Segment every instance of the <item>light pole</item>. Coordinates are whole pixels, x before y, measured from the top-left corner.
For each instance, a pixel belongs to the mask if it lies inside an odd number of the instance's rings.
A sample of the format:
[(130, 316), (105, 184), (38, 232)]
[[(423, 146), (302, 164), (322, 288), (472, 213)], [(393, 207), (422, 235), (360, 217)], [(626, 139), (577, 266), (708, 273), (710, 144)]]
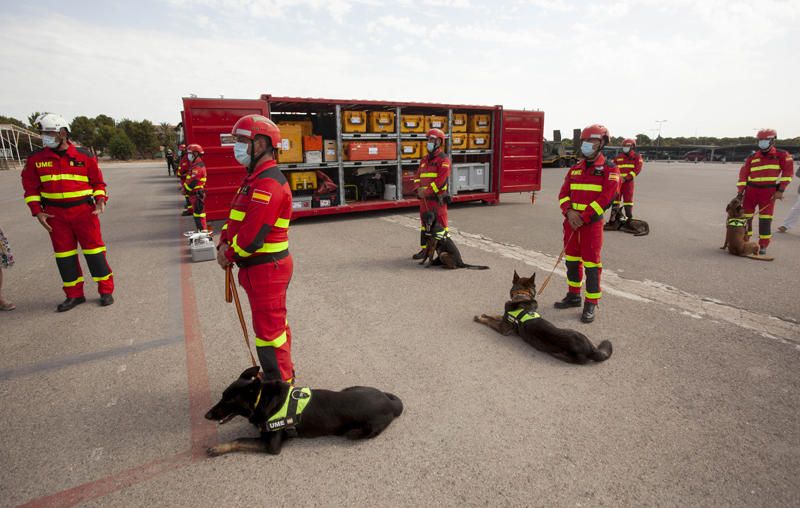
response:
[(660, 148), (661, 138), (661, 134), (662, 124), (666, 122), (667, 122), (666, 118), (665, 120), (659, 120), (655, 121), (658, 125), (659, 126), (658, 133), (658, 145)]

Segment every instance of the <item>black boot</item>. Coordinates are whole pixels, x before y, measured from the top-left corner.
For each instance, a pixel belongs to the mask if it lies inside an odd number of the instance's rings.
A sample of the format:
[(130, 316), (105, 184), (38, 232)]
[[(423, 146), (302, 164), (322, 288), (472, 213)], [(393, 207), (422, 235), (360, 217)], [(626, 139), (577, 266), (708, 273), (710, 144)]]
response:
[(581, 321), (585, 323), (590, 323), (594, 321), (596, 314), (596, 304), (588, 301), (584, 303), (583, 313), (582, 311)]
[(108, 306), (113, 304), (114, 303), (114, 299), (112, 295), (113, 294), (101, 294), (100, 299), (100, 306)]
[(423, 259), (425, 256), (426, 249), (423, 248), (417, 253), (412, 256), (412, 259), (417, 260)]
[(85, 302), (86, 300), (84, 296), (76, 298), (66, 298), (62, 303), (57, 306), (57, 312), (63, 312), (68, 311), (76, 306)]
[(189, 216), (193, 215), (191, 211), (187, 210), (184, 210), (181, 215), (182, 216)]
[(581, 296), (576, 294), (570, 293), (568, 292), (566, 296), (560, 301), (554, 303), (554, 307), (558, 309), (564, 309), (574, 307), (580, 307), (582, 302)]

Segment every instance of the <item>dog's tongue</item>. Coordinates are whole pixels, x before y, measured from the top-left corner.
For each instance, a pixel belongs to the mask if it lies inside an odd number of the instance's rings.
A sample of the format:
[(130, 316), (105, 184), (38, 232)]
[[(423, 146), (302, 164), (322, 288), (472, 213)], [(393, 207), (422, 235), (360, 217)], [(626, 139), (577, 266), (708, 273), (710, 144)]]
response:
[(235, 415), (231, 414), (219, 420), (219, 422), (218, 422), (220, 425), (228, 423)]

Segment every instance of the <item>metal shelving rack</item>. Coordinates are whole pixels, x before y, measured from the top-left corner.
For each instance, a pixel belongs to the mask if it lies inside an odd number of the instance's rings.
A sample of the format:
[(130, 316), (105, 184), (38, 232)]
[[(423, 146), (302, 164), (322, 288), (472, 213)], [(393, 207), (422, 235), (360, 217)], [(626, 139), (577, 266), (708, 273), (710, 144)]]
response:
[[(401, 133), (402, 106), (395, 107), (395, 133), (343, 133), (342, 128), (342, 107), (339, 103), (335, 105), (336, 139), (337, 162), (307, 163), (289, 163), (277, 165), (282, 171), (337, 168), (340, 206), (346, 204), (345, 195), (345, 169), (364, 167), (388, 167), (392, 166), (396, 167), (395, 190), (395, 200), (403, 200), (402, 189), (403, 166), (418, 166), (422, 159), (402, 159), (402, 140), (425, 141), (426, 137), (425, 133)], [(397, 146), (396, 160), (387, 160), (344, 161), (344, 141), (359, 141), (357, 140), (386, 141), (395, 141)], [(490, 155), (494, 152), (495, 136), (490, 132), (490, 148), (485, 150), (452, 150), (453, 109), (449, 107), (447, 111), (448, 125), (446, 137), (446, 152), (451, 155)], [(447, 186), (452, 189), (452, 174)], [(486, 191), (491, 191), (492, 181)]]

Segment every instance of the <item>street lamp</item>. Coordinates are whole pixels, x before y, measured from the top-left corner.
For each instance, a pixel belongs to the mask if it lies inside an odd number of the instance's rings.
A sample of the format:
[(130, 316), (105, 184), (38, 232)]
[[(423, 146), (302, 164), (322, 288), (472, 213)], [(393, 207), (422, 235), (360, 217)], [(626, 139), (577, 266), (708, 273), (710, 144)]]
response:
[(667, 122), (666, 118), (665, 120), (659, 120), (655, 121), (658, 125), (659, 129), (658, 130), (658, 146), (660, 146), (661, 140), (661, 134), (662, 124), (666, 122)]

